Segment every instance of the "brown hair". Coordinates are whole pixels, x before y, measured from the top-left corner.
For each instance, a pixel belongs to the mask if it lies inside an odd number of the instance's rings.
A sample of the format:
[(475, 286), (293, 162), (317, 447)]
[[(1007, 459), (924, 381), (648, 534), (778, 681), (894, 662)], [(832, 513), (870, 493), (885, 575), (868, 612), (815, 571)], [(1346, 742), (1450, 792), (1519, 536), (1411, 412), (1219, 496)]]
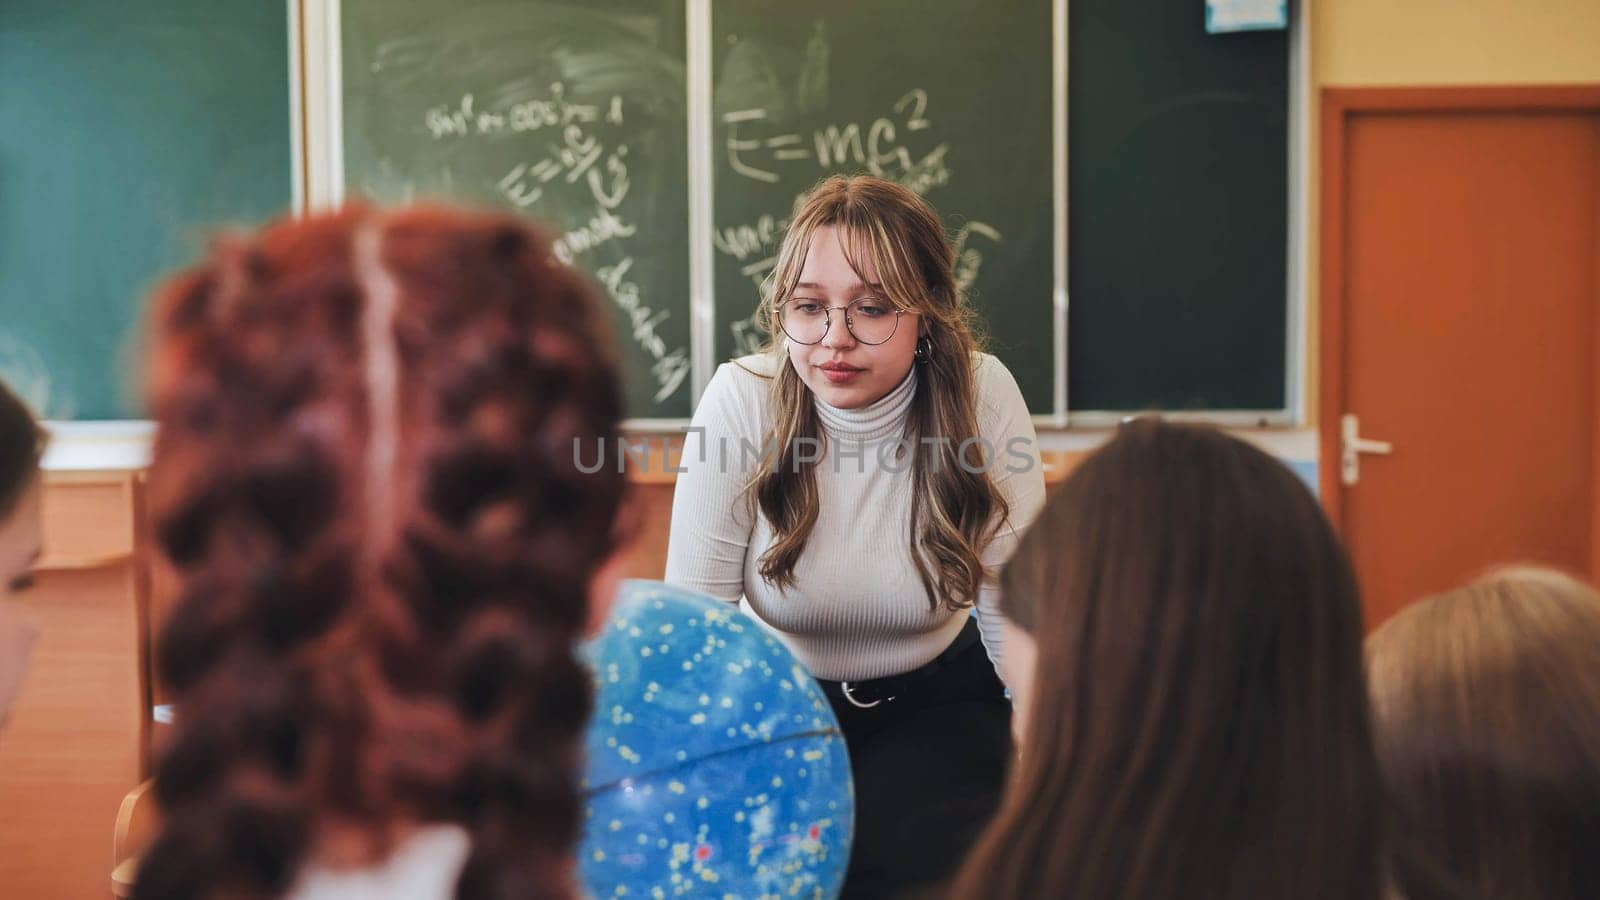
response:
[(28, 487), (36, 477), (46, 444), (46, 434), (23, 403), (4, 383), (0, 381), (0, 520), (12, 514)]
[[(864, 282), (862, 260), (872, 259), (889, 300), (897, 307), (919, 313), (927, 325), (927, 362), (912, 367), (919, 381), (908, 415), (905, 439), (913, 449), (909, 545), (918, 574), (933, 609), (971, 607), (986, 575), (980, 555), (1007, 518), (1007, 504), (990, 477), (978, 437), (974, 368), (979, 344), (975, 315), (960, 291), (953, 270), (955, 254), (934, 210), (917, 194), (892, 181), (861, 175), (828, 177), (809, 193), (789, 224), (774, 269), (763, 289), (763, 310), (772, 339), (765, 351), (780, 360), (770, 388), (774, 427), (766, 442), (778, 448), (776, 459), (753, 479), (747, 492), (773, 527), (775, 541), (760, 559), (760, 575), (769, 582), (788, 587), (820, 510), (814, 461), (797, 461), (798, 449), (821, 439), (820, 423), (811, 393), (783, 356), (783, 333), (777, 321), (778, 309), (798, 284), (815, 230), (833, 225), (843, 231), (845, 258)], [(947, 438), (924, 445), (922, 436)]]
[(1310, 493), (1286, 467), (1250, 445), (1211, 429), (1142, 420), (1126, 425), (1054, 492), (1002, 575), (1002, 610), (1037, 643), (1037, 664), (1024, 744), (1000, 811), (953, 885), (955, 897), (1138, 898), (1142, 900), (1375, 900), (1380, 894), (1380, 806), (1360, 657), (1361, 623), (1356, 582), (1343, 551)]
[(1500, 570), (1467, 586), (1424, 600), (1393, 617), (1368, 639), (1366, 651), (1380, 763), (1405, 831), (1457, 876), (1492, 897), (1579, 900), (1600, 896), (1600, 659), (1600, 595), (1579, 581), (1547, 569), (1523, 567)]
[(158, 424), (150, 482), (156, 538), (180, 576), (181, 598), (157, 645), (158, 668), (176, 701), (176, 734), (159, 763), (155, 789), (167, 823), (140, 869), (137, 898), (266, 897), (282, 894), (326, 834), (361, 834), (364, 860), (389, 851), (396, 823), (458, 822), (470, 832), (472, 850), (456, 889), (463, 898), (566, 897), (574, 893), (571, 855), (579, 834), (581, 733), (592, 703), (588, 675), (573, 652), (585, 623), (590, 579), (622, 538), (614, 529), (626, 482), (611, 466), (589, 475), (577, 470), (575, 442), (614, 444), (622, 411), (619, 372), (597, 295), (577, 274), (554, 261), (545, 237), (513, 217), (419, 208), (383, 216), (353, 207), (340, 213), (276, 223), (255, 237), (221, 241), (208, 261), (162, 287), (154, 306), (150, 404)]

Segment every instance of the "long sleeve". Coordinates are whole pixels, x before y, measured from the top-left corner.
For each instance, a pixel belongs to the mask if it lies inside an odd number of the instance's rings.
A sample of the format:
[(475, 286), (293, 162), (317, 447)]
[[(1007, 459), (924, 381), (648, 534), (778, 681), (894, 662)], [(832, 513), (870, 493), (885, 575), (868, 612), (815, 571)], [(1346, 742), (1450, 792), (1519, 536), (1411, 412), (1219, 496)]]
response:
[(756, 446), (760, 439), (761, 419), (748, 386), (737, 382), (757, 377), (731, 364), (722, 364), (709, 382), (698, 406), (686, 437), (674, 494), (665, 575), (666, 581), (736, 604), (744, 594), (744, 565), (754, 523), (748, 506), (741, 495), (753, 466), (744, 464), (743, 445)]
[[(982, 554), (985, 569), (995, 577), (1008, 560), (1021, 536), (1041, 512), (1045, 496), (1043, 467), (1032, 419), (1012, 374), (996, 360), (987, 357), (977, 373), (979, 434), (992, 450), (989, 473), (1008, 506), (1008, 517)], [(986, 580), (975, 603), (978, 624), (988, 655), (998, 669), (1003, 654), (1004, 634), (1002, 627), (1004, 617), (999, 609), (999, 586), (992, 580)]]

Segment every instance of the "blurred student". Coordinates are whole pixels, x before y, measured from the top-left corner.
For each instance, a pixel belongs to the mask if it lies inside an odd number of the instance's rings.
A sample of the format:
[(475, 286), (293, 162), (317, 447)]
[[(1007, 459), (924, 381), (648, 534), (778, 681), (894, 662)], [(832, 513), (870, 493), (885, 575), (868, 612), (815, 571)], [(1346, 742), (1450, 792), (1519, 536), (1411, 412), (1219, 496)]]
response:
[(572, 854), (580, 832), (581, 737), (592, 701), (590, 680), (573, 650), (607, 602), (626, 482), (614, 467), (580, 473), (574, 442), (614, 444), (622, 411), (619, 369), (600, 303), (586, 281), (554, 260), (547, 239), (514, 217), (423, 208), (383, 214), (357, 209), (277, 224), (254, 236), (220, 242), (209, 260), (164, 286), (154, 309), (150, 404), (158, 425), (150, 483), (157, 542), (181, 578), (181, 598), (159, 640), (156, 662), (176, 702), (176, 733), (160, 759), (155, 789), (166, 825), (141, 865), (135, 896), (142, 898), (566, 898), (578, 895)]
[(41, 482), (39, 467), (45, 444), (45, 434), (21, 401), (0, 382), (0, 727), (5, 723), (7, 715), (22, 686), (23, 676), (39, 631), (33, 616), (16, 601), (32, 585), (32, 569), (41, 554)]
[(1500, 570), (1474, 583), (1407, 607), (1368, 638), (1366, 651), (1380, 765), (1400, 816), (1399, 827), (1458, 878), (1494, 900), (1572, 900), (1600, 897), (1600, 595), (1583, 583), (1548, 569), (1523, 567)]
[(1008, 622), (1007, 679), (1017, 697), (1019, 758), (1000, 812), (953, 883), (950, 895), (961, 898), (1090, 898), (1110, 900), (1379, 900), (1384, 882), (1379, 781), (1361, 665), (1361, 617), (1356, 583), (1345, 555), (1313, 497), (1288, 469), (1261, 451), (1218, 431), (1145, 419), (1132, 422), (1078, 467), (1048, 501), (1002, 576), (1001, 603)]

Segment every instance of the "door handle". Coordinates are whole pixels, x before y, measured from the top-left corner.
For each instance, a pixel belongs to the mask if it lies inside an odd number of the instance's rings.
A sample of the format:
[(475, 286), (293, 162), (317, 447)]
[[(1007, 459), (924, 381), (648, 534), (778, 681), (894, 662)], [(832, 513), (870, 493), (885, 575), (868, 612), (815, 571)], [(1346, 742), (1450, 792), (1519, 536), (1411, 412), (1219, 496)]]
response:
[(1394, 451), (1391, 442), (1367, 439), (1360, 436), (1360, 425), (1358, 416), (1352, 413), (1342, 415), (1341, 424), (1341, 479), (1344, 486), (1355, 486), (1360, 480), (1360, 454), (1389, 455)]

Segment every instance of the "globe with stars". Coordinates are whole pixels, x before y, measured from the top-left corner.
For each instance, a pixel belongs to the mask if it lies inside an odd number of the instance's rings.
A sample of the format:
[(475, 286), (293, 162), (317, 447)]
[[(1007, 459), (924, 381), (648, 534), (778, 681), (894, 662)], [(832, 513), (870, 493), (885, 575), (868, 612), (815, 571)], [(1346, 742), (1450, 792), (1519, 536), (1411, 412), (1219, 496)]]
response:
[(846, 747), (832, 710), (815, 682), (781, 642), (738, 608), (661, 582), (625, 581), (606, 627), (585, 649), (598, 685), (597, 706), (587, 737), (586, 810), (579, 868), (592, 898), (823, 898), (836, 896), (847, 864), (853, 824), (853, 793)]

